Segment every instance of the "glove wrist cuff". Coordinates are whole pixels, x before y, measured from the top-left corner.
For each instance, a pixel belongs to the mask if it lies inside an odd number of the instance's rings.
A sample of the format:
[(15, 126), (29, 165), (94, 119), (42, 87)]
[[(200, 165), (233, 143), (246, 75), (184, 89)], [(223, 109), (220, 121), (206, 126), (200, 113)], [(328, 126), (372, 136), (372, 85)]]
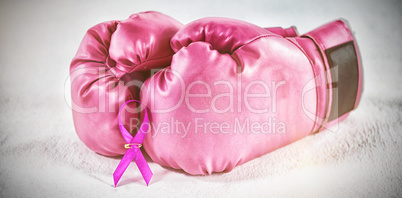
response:
[(358, 106), (362, 90), (362, 70), (360, 56), (356, 42), (346, 22), (341, 20), (338, 20), (322, 26), (302, 36), (310, 39), (314, 42), (320, 53), (325, 70), (325, 77), (322, 79), (326, 79), (326, 91), (322, 92), (327, 96), (318, 98), (326, 98), (328, 101), (320, 101), (327, 104), (325, 116), (324, 115), (320, 128), (316, 131), (319, 131), (334, 125), (348, 116), (349, 112)]

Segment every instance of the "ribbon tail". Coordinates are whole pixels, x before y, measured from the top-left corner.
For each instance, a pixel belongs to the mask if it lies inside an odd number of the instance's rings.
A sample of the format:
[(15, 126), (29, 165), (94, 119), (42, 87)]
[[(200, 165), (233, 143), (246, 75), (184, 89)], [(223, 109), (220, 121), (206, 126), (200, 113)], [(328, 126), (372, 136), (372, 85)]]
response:
[(147, 185), (148, 186), (151, 179), (153, 175), (153, 174), (143, 155), (140, 149), (138, 149), (139, 151), (137, 155), (136, 155), (134, 160), (136, 164), (139, 169), (141, 174)]
[[(116, 188), (117, 184), (126, 170), (129, 165), (136, 155), (139, 149), (133, 148), (127, 150), (122, 159), (118, 165), (114, 173), (113, 172), (114, 185)], [(142, 153), (141, 154), (142, 156)]]

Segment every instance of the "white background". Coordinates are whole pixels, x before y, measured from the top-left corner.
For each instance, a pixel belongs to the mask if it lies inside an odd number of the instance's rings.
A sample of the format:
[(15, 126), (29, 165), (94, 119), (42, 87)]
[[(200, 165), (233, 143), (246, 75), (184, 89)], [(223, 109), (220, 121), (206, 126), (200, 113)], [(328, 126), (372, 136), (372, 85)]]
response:
[[(0, 197), (93, 197), (142, 196), (146, 195), (168, 197), (186, 196), (273, 196), (335, 196), (402, 196), (402, 156), (401, 152), (402, 138), (401, 128), (402, 92), (400, 86), (402, 82), (402, 27), (402, 1), (244, 1), (223, 1), (211, 0), (191, 2), (187, 1), (0, 1)], [(155, 175), (147, 188), (133, 162), (117, 187), (113, 188), (112, 174), (120, 159), (99, 156), (88, 149), (75, 134), (71, 112), (65, 100), (66, 80), (69, 74), (69, 65), (87, 29), (103, 21), (124, 19), (134, 13), (148, 10), (160, 11), (184, 23), (203, 17), (219, 16), (240, 19), (262, 26), (297, 26), (300, 33), (304, 33), (337, 18), (347, 19), (355, 33), (363, 61), (365, 86), (361, 105), (340, 126), (336, 133), (327, 131), (307, 137), (295, 143), (268, 154), (236, 168), (231, 173), (206, 176), (190, 176), (182, 172), (164, 168), (155, 163), (149, 163)]]

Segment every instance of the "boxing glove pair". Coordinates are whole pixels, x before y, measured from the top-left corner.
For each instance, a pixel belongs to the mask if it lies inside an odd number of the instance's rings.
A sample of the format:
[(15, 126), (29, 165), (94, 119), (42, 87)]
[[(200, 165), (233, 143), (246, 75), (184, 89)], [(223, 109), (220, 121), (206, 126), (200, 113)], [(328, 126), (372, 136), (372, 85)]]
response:
[(299, 37), (294, 28), (262, 28), (243, 21), (225, 18), (202, 18), (184, 26), (172, 18), (157, 12), (146, 12), (130, 16), (127, 20), (102, 23), (88, 30), (70, 67), (74, 124), (79, 137), (89, 148), (98, 153), (110, 156), (125, 154), (127, 143), (119, 132), (119, 106), (130, 100), (139, 100), (145, 108), (137, 108), (139, 103), (130, 103), (120, 111), (123, 126), (135, 137), (140, 125), (147, 125), (146, 135), (142, 145), (152, 160), (160, 165), (183, 170), (190, 174), (209, 174), (213, 172), (227, 172), (239, 165), (311, 134), (327, 128), (342, 120), (358, 105), (362, 89), (362, 67), (357, 46), (349, 27), (341, 20), (331, 22)]

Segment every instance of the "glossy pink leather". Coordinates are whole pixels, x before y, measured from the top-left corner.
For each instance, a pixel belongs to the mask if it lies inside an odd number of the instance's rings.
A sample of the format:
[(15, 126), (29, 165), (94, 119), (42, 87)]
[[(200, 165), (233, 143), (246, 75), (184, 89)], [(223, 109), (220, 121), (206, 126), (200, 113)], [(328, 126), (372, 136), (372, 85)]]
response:
[(298, 36), (298, 33), (296, 27), (292, 26), (293, 27), (285, 28), (279, 27), (275, 27), (263, 28), (271, 32), (272, 33), (280, 35), (284, 37), (294, 37)]
[[(330, 91), (331, 77), (327, 70), (328, 62), (322, 50), (354, 40), (347, 26), (340, 20), (330, 23), (299, 37), (296, 31), (288, 34), (281, 30), (273, 32), (246, 22), (227, 18), (204, 18), (187, 24), (175, 34), (171, 40), (171, 46), (175, 53), (172, 59), (171, 66), (161, 70), (149, 78), (142, 86), (141, 101), (147, 108), (150, 113), (151, 129), (144, 142), (144, 147), (152, 160), (164, 166), (181, 169), (190, 174), (209, 174), (213, 172), (227, 172), (239, 165), (298, 140), (329, 125), (326, 118), (332, 101)], [(359, 81), (358, 98), (361, 91), (361, 68), (359, 59)], [(312, 91), (305, 92), (308, 86), (314, 87)], [(357, 107), (359, 100), (357, 98), (354, 107)], [(322, 82), (314, 77), (321, 76)]]
[[(118, 123), (118, 114), (120, 106), (128, 100), (138, 100), (138, 94), (135, 90), (140, 88), (142, 83), (150, 74), (149, 70), (169, 66), (174, 53), (170, 46), (170, 38), (183, 26), (179, 22), (167, 16), (157, 12), (145, 12), (131, 15), (127, 20), (104, 22), (93, 27), (88, 30), (71, 64), (70, 70), (73, 117), (76, 131), (80, 139), (92, 150), (98, 153), (111, 156), (124, 154), (126, 150), (124, 146), (125, 142), (119, 130)], [(135, 120), (140, 118), (139, 114), (131, 103), (131, 107), (127, 108), (123, 116), (123, 124), (131, 131), (135, 131), (132, 126), (136, 124)]]

